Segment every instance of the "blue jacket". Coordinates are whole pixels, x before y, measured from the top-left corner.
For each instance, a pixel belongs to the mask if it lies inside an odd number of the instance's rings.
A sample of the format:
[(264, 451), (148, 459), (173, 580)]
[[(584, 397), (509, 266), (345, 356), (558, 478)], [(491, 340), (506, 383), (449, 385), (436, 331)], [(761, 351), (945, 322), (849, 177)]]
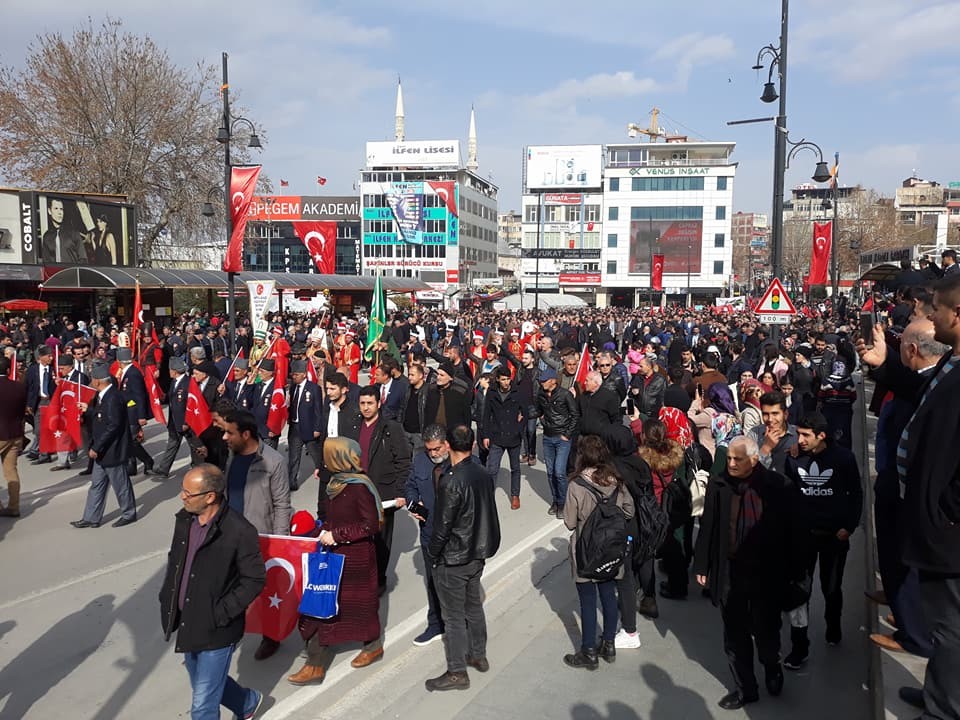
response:
[[(26, 380), (25, 380), (27, 399), (27, 407), (31, 409), (35, 415), (40, 403), (40, 365), (36, 363), (29, 366), (26, 373)], [(57, 368), (51, 363), (47, 368), (45, 394), (48, 400), (51, 397), (55, 389), (54, 378)]]
[[(435, 504), (434, 469), (435, 465), (425, 451), (421, 451), (414, 456), (405, 490), (405, 498), (408, 506), (419, 501), (426, 507), (429, 514), (427, 521), (420, 523), (420, 537), (422, 546), (427, 548), (432, 534), (433, 516)], [(449, 459), (443, 463), (443, 473), (449, 468)]]
[(152, 414), (143, 376), (140, 370), (135, 366), (131, 365), (124, 372), (119, 388), (126, 408), (128, 424), (132, 427), (139, 429), (139, 420), (152, 418)]
[[(302, 391), (297, 395), (297, 386), (293, 386), (290, 391), (290, 399), (291, 405), (288, 412), (289, 432), (293, 432), (295, 428), (293, 420), (297, 419), (296, 427), (297, 433), (303, 442), (309, 442), (314, 440), (314, 431), (322, 434), (325, 430), (322, 425), (323, 407), (320, 390), (316, 383), (306, 380)], [(295, 398), (300, 409), (294, 407)]]
[[(183, 434), (183, 428), (186, 423), (186, 416), (187, 394), (189, 386), (189, 377), (182, 375), (176, 380), (171, 380), (170, 391), (168, 401), (168, 417), (167, 426), (169, 431), (179, 434)], [(179, 383), (176, 387), (174, 391), (174, 383)]]

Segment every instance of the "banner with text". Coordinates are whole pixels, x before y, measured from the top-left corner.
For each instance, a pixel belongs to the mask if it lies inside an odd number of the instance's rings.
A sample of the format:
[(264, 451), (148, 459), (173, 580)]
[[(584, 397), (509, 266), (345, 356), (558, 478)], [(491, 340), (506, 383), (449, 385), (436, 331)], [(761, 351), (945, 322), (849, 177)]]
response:
[(251, 319), (253, 320), (255, 327), (257, 322), (263, 320), (266, 314), (270, 299), (274, 292), (276, 280), (251, 280), (246, 282), (249, 294)]
[(631, 221), (628, 274), (648, 274), (651, 270), (651, 258), (655, 253), (663, 256), (663, 273), (668, 274), (701, 273), (701, 252), (703, 225), (702, 221), (652, 221), (641, 220)]

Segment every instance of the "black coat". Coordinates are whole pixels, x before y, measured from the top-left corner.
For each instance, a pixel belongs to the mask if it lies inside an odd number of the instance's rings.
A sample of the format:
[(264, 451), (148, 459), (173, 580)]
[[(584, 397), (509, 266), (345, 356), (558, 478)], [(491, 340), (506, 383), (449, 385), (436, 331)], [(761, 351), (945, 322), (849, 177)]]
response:
[(114, 384), (100, 398), (99, 394), (88, 407), (85, 419), (91, 423), (91, 449), (97, 453), (96, 462), (103, 467), (113, 467), (127, 464), (132, 452), (132, 438), (124, 400), (122, 395)]
[(367, 474), (375, 484), (383, 500), (387, 500), (403, 496), (411, 465), (411, 448), (401, 427), (396, 421), (388, 420), (381, 416), (378, 420), (371, 439), (368, 454)]
[(605, 387), (601, 386), (596, 392), (592, 393), (583, 392), (578, 395), (577, 399), (580, 415), (580, 431), (584, 434), (596, 434), (603, 428), (608, 425), (622, 422), (622, 415), (619, 399), (613, 391)]
[(261, 438), (265, 439), (269, 438), (271, 432), (266, 424), (269, 417), (271, 401), (276, 380), (272, 378), (268, 382), (257, 385), (254, 394), (254, 402), (252, 413), (257, 421), (259, 434)]
[(653, 374), (648, 384), (639, 372), (631, 381), (631, 390), (633, 394), (637, 409), (645, 419), (658, 418), (660, 409), (664, 406), (664, 398), (667, 387), (667, 383), (664, 377), (658, 373)]
[(126, 408), (128, 423), (131, 427), (139, 428), (139, 420), (152, 418), (152, 413), (143, 375), (136, 366), (130, 365), (123, 373), (119, 388)]
[(179, 594), (193, 516), (184, 509), (177, 513), (165, 577), (159, 594), (162, 627), (166, 641), (177, 631), (176, 652), (195, 652), (222, 648), (240, 641), (243, 635), (246, 609), (258, 596), (265, 584), (265, 568), (255, 527), (224, 503), (216, 516), (212, 519), (205, 539), (194, 558), (183, 611), (179, 609)]
[(24, 421), (26, 402), (26, 390), (23, 383), (10, 380), (5, 376), (0, 376), (0, 441), (18, 439), (24, 437)]
[(490, 482), (489, 473), (470, 456), (452, 467), (441, 476), (438, 486), (433, 517), (433, 528), (427, 552), (435, 565), (459, 566), (472, 561), (490, 558), (497, 552), (501, 539), (500, 526), (495, 501), (494, 484)]
[[(27, 370), (25, 383), (26, 387), (26, 407), (30, 409), (35, 415), (39, 406), (41, 397), (40, 380), (40, 366), (38, 362), (29, 366)], [(47, 366), (45, 394), (48, 400), (53, 394), (55, 387), (54, 379), (57, 368), (52, 364)]]
[[(338, 437), (347, 437), (359, 442), (359, 431), (362, 420), (358, 406), (349, 400), (345, 400), (340, 407), (338, 418)], [(326, 440), (330, 409), (330, 402), (323, 404), (321, 420), (321, 437)]]
[(522, 402), (520, 393), (514, 388), (502, 399), (499, 390), (491, 387), (486, 394), (486, 399), (484, 407), (484, 417), (479, 425), (481, 430), (479, 440), (489, 440), (491, 444), (506, 448), (518, 447), (521, 443), (521, 432), (526, 422), (526, 409)]
[(183, 375), (175, 380), (171, 379), (170, 390), (168, 401), (168, 410), (167, 427), (172, 433), (183, 434), (183, 428), (186, 424), (186, 412), (187, 398), (189, 383), (189, 377)]
[(537, 393), (535, 401), (535, 416), (541, 419), (544, 435), (550, 437), (563, 436), (569, 439), (574, 436), (579, 426), (579, 409), (575, 398), (568, 390), (558, 387), (549, 395), (541, 386)]
[(427, 424), (437, 422), (437, 415), (439, 410), (441, 398), (443, 398), (445, 405), (445, 426), (449, 428), (459, 425), (471, 425), (471, 399), (451, 383), (451, 384), (442, 389), (435, 384), (431, 384), (427, 390), (426, 417)]
[(224, 397), (234, 402), (238, 407), (248, 411), (252, 409), (254, 403), (256, 398), (255, 392), (258, 388), (257, 384), (244, 382), (242, 384), (228, 380), (225, 384), (225, 390)]
[[(295, 429), (303, 442), (313, 441), (315, 432), (323, 434), (321, 423), (323, 419), (323, 405), (319, 388), (314, 382), (307, 380), (304, 384), (302, 391), (298, 391), (298, 386), (294, 386), (290, 392), (290, 406), (288, 415), (289, 423), (289, 432), (293, 433)], [(294, 419), (298, 421), (295, 425)]]

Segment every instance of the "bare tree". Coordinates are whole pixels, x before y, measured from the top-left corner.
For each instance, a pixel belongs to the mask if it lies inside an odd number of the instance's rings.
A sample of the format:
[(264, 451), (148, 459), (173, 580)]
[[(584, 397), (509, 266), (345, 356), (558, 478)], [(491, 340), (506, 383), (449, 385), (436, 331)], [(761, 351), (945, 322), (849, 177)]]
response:
[[(211, 223), (201, 216), (201, 207), (210, 189), (223, 183), (223, 149), (214, 141), (222, 116), (217, 91), (219, 84), (215, 66), (199, 64), (192, 69), (178, 67), (151, 39), (124, 32), (120, 21), (109, 19), (97, 28), (90, 21), (67, 38), (58, 33), (39, 35), (29, 47), (22, 69), (0, 68), (0, 174), (17, 184), (53, 190), (125, 195), (137, 206), (142, 262), (149, 267), (154, 255), (154, 246), (161, 234), (175, 227), (178, 243), (186, 246), (211, 237)], [(245, 161), (242, 147), (233, 151), (235, 162)]]

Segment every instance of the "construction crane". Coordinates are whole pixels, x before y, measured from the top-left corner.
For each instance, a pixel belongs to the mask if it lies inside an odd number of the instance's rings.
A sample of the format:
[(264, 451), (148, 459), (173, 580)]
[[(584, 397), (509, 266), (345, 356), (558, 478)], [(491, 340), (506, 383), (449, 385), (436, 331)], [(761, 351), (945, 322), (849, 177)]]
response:
[(648, 128), (644, 128), (634, 123), (627, 124), (628, 137), (635, 138), (639, 133), (648, 136), (648, 142), (657, 142), (658, 138), (666, 135), (665, 129), (659, 127), (658, 120), (660, 112), (659, 108), (655, 107), (650, 111), (650, 124)]

